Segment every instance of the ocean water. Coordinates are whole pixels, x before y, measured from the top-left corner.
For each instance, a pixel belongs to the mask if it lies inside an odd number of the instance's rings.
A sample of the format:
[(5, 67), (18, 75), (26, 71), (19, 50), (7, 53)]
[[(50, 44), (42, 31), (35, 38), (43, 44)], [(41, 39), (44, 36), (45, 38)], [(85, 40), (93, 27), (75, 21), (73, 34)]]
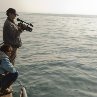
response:
[[(32, 23), (34, 25), (33, 30), (34, 31), (30, 32), (24, 31), (21, 35), (22, 40), (23, 44), (21, 48), (19, 48), (17, 53), (16, 64), (15, 66), (19, 72), (19, 77), (18, 79), (13, 85), (14, 92), (13, 93), (14, 97), (19, 97), (20, 89), (21, 88), (18, 82), (19, 81), (21, 81), (27, 91), (28, 97), (97, 97), (97, 17), (91, 16), (83, 16), (63, 15), (59, 15), (39, 14), (23, 13), (19, 13), (19, 18), (24, 20), (24, 21)], [(3, 24), (6, 18), (5, 13), (0, 13), (0, 41), (2, 44), (2, 30)]]

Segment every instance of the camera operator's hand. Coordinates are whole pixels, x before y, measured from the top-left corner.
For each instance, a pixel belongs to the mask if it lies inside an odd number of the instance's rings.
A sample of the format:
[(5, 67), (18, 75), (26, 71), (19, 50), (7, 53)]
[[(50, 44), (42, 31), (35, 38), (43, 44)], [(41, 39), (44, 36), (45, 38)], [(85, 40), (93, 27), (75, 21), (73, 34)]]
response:
[(27, 26), (24, 24), (22, 24), (22, 29), (25, 30), (27, 29)]
[(25, 30), (26, 30), (27, 26), (25, 24), (19, 23), (18, 24), (18, 28), (20, 31)]

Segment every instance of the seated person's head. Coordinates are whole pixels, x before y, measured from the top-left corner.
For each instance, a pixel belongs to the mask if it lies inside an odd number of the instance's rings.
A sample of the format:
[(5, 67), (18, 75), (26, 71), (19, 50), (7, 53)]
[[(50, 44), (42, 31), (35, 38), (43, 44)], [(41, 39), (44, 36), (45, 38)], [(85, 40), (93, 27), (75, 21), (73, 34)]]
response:
[(5, 44), (1, 46), (0, 50), (6, 54), (6, 55), (11, 56), (11, 54), (13, 50), (12, 46), (7, 44)]

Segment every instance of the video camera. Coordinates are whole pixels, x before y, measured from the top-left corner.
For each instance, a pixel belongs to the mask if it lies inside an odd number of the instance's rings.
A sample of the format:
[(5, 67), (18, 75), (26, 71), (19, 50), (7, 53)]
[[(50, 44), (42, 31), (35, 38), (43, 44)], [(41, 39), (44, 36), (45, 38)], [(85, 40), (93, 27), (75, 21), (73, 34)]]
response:
[[(30, 23), (28, 23), (18, 18), (17, 17), (17, 21), (20, 21), (20, 23), (18, 23), (18, 26), (22, 28), (24, 30), (31, 32), (32, 30), (33, 25)], [(23, 27), (24, 25), (27, 27), (25, 28)], [(26, 23), (24, 24), (22, 23)], [(25, 24), (26, 24), (27, 24), (26, 26)]]

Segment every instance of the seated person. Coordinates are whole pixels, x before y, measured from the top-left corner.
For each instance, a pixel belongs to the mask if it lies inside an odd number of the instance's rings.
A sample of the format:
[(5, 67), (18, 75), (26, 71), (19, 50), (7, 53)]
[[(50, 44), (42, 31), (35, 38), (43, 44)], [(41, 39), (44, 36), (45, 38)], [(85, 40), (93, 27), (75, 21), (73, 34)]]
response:
[(12, 48), (10, 45), (5, 44), (1, 46), (0, 51), (0, 87), (1, 91), (0, 89), (0, 95), (8, 94), (12, 92), (10, 88), (9, 90), (9, 88), (17, 78), (18, 77), (18, 73), (10, 61), (9, 57), (11, 56), (11, 53), (13, 49)]

